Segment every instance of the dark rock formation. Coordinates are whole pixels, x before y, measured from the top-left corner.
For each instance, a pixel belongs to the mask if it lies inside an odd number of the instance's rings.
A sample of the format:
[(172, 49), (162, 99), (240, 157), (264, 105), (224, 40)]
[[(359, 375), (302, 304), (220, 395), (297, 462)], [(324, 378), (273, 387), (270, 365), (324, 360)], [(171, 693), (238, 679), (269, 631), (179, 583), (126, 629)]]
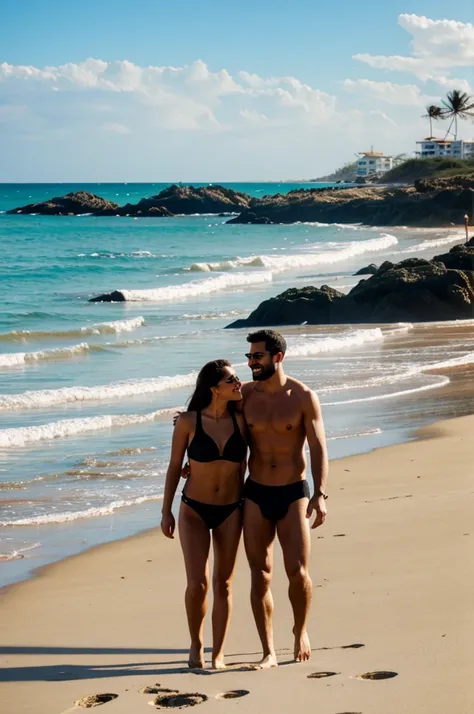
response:
[(474, 271), (474, 236), (472, 236), (468, 243), (454, 246), (448, 253), (433, 257), (433, 260), (443, 263), (448, 269)]
[(285, 194), (279, 194), (252, 200), (249, 208), (228, 223), (259, 223), (264, 218), (273, 223), (318, 222), (337, 223), (362, 223), (368, 225), (383, 225), (387, 226), (402, 225), (433, 227), (455, 225), (462, 225), (466, 213), (472, 223), (474, 211), (474, 177), (463, 176), (429, 182), (417, 182), (417, 187), (373, 187), (310, 189), (298, 189)]
[(474, 318), (474, 238), (465, 246), (456, 246), (448, 253), (429, 261), (413, 257), (394, 265), (387, 260), (369, 279), (363, 279), (346, 295), (324, 285), (321, 289), (311, 287), (290, 289), (274, 298), (264, 301), (247, 319), (234, 322), (227, 327), (246, 327), (309, 323), (316, 324), (377, 323), (431, 321)]
[(103, 294), (93, 298), (89, 299), (89, 302), (122, 302), (127, 301), (122, 292), (116, 290), (107, 294)]
[(143, 198), (136, 204), (126, 204), (122, 206), (85, 191), (69, 194), (63, 197), (57, 197), (44, 202), (12, 209), (7, 213), (14, 214), (65, 215), (75, 215), (89, 213), (98, 216), (163, 217), (170, 217), (176, 214), (232, 213), (248, 208), (252, 198), (245, 194), (220, 186), (209, 186), (198, 188), (190, 186), (181, 186), (173, 185), (161, 191), (158, 195), (147, 198)]
[(254, 212), (250, 211), (246, 211), (245, 213), (241, 214), (241, 220), (234, 219), (227, 222), (230, 223), (257, 224), (272, 224), (272, 221), (266, 216), (257, 216)]
[(101, 215), (114, 215), (132, 217), (151, 217), (155, 218), (164, 217), (171, 217), (175, 215), (163, 206), (155, 206), (150, 199), (142, 199), (136, 204), (126, 204), (114, 211), (101, 213)]
[(461, 188), (474, 189), (474, 172), (473, 174), (459, 175), (443, 178), (434, 178), (416, 179), (414, 182), (414, 186), (417, 191), (421, 193), (426, 193), (446, 189)]
[(62, 197), (56, 197), (44, 202), (29, 205), (7, 211), (10, 214), (31, 214), (33, 213), (43, 215), (75, 215), (89, 213), (96, 215), (107, 215), (114, 214), (119, 207), (118, 204), (106, 200), (94, 194), (84, 191), (74, 193), (70, 193)]
[(299, 324), (306, 322), (313, 324), (327, 324), (332, 322), (333, 306), (337, 301), (344, 299), (345, 295), (328, 286), (324, 285), (319, 289), (311, 286), (302, 288), (291, 288), (277, 296), (261, 303), (255, 311), (246, 319), (238, 320), (226, 327), (241, 327), (270, 325)]
[(248, 207), (250, 203), (250, 196), (219, 185), (196, 188), (191, 186), (172, 185), (151, 198), (142, 199), (138, 205), (164, 208), (174, 214), (215, 213), (239, 211)]
[(376, 265), (372, 263), (367, 266), (362, 268), (359, 270), (354, 274), (355, 276), (368, 274), (372, 275), (376, 273), (378, 269)]

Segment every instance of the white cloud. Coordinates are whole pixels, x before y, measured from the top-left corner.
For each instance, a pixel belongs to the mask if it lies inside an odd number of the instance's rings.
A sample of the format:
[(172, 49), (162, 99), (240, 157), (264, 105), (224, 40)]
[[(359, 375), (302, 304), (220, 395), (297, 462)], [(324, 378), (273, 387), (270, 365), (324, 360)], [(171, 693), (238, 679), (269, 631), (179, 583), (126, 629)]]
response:
[[(39, 68), (5, 64), (0, 65), (0, 82), (7, 93), (38, 96), (37, 111), (41, 113), (41, 103), (48, 102), (45, 91), (66, 95), (73, 115), (75, 102), (84, 102), (83, 95), (87, 95), (89, 104), (103, 102), (107, 95), (110, 101), (120, 104), (118, 99), (110, 99), (115, 95), (127, 94), (122, 103), (128, 113), (135, 111), (137, 123), (142, 123), (144, 112), (156, 128), (181, 131), (185, 130), (228, 131), (243, 121), (258, 117), (279, 126), (294, 124), (320, 125), (328, 120), (335, 111), (335, 98), (292, 77), (266, 79), (243, 72), (233, 78), (224, 68), (214, 73), (200, 59), (184, 67), (161, 66), (141, 67), (127, 60), (108, 62), (98, 59), (89, 59), (79, 64), (69, 63), (56, 67)], [(121, 120), (111, 123), (122, 124)]]
[(245, 109), (241, 109), (239, 113), (241, 117), (250, 122), (257, 124), (266, 124), (268, 121), (268, 117), (264, 114), (259, 113), (254, 110)]
[(474, 25), (447, 19), (435, 20), (413, 14), (401, 14), (398, 19), (400, 26), (412, 36), (411, 47), (411, 56), (358, 54), (354, 55), (354, 59), (358, 60), (376, 69), (411, 73), (422, 80), (437, 79), (448, 74), (450, 70), (456, 67), (469, 67), (474, 66)]
[(103, 130), (109, 133), (119, 135), (130, 134), (130, 129), (126, 126), (122, 124), (114, 122), (105, 122), (102, 126)]
[(349, 92), (364, 96), (370, 99), (380, 100), (392, 105), (405, 106), (422, 107), (429, 103), (435, 103), (440, 98), (427, 96), (423, 94), (421, 89), (416, 85), (402, 85), (389, 82), (381, 82), (364, 79), (354, 80), (346, 79), (343, 84), (345, 90)]
[[(55, 180), (73, 175), (84, 180), (157, 180), (157, 170), (162, 180), (212, 180), (314, 176), (329, 171), (371, 146), (391, 154), (414, 152), (416, 140), (427, 133), (428, 121), (424, 116), (426, 104), (438, 103), (445, 92), (455, 88), (472, 93), (464, 68), (474, 67), (474, 26), (452, 20), (434, 20), (409, 13), (399, 16), (399, 23), (411, 41), (405, 56), (355, 54), (356, 60), (383, 72), (404, 72), (413, 75), (411, 80), (398, 84), (389, 76), (347, 79), (338, 86), (337, 96), (292, 76), (261, 76), (248, 70), (232, 74), (224, 68), (210, 69), (201, 58), (185, 66), (141, 66), (128, 60), (107, 61), (93, 58), (81, 62), (42, 67), (0, 63), (0, 180)], [(472, 134), (472, 123), (460, 122), (460, 135)], [(121, 140), (128, 150), (115, 151)]]

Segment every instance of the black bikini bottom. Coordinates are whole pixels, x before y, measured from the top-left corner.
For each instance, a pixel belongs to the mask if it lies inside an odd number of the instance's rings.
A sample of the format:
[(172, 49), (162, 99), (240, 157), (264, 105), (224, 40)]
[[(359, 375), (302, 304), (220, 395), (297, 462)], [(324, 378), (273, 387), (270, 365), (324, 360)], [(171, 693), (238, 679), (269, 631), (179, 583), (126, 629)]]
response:
[(310, 497), (308, 482), (304, 479), (290, 484), (279, 486), (271, 486), (258, 483), (248, 478), (244, 485), (244, 496), (258, 505), (264, 518), (270, 521), (275, 522), (282, 519), (286, 516), (290, 504), (300, 499)]
[(218, 527), (238, 508), (242, 506), (242, 499), (232, 504), (220, 505), (207, 504), (190, 498), (183, 493), (181, 498), (182, 502), (194, 510), (202, 519), (209, 530), (212, 530)]

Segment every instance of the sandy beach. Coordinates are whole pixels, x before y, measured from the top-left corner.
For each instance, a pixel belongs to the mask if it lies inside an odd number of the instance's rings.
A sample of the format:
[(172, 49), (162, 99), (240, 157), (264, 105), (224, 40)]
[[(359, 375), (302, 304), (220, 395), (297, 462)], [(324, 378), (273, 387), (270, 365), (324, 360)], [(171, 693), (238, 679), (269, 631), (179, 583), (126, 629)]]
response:
[[(110, 693), (118, 695), (99, 711), (121, 714), (147, 712), (157, 693), (140, 693), (147, 686), (205, 695), (201, 711), (232, 711), (245, 705), (251, 711), (286, 712), (308, 708), (321, 714), (424, 714), (471, 714), (474, 709), (472, 666), (474, 651), (474, 525), (473, 415), (438, 423), (422, 431), (418, 440), (331, 462), (327, 524), (313, 533), (311, 572), (315, 589), (309, 629), (313, 651), (309, 663), (293, 664), (290, 608), (279, 549), (277, 545), (273, 591), (275, 602), (275, 637), (280, 667), (260, 672), (245, 666), (260, 659), (260, 648), (249, 604), (249, 578), (243, 549), (240, 553), (234, 587), (234, 612), (227, 644), (227, 671), (196, 674), (186, 668), (188, 637), (183, 605), (184, 577), (179, 542), (166, 541), (158, 530), (97, 548), (41, 570), (35, 578), (3, 590), (0, 617), (2, 640), (1, 702), (4, 714), (58, 714), (75, 709), (74, 702), (87, 694)], [(390, 678), (365, 680), (357, 675), (378, 671), (395, 673)], [(245, 689), (245, 696), (226, 699), (223, 694)], [(210, 645), (210, 628), (207, 622), (206, 645)], [(335, 673), (331, 676), (310, 677), (315, 673)]]

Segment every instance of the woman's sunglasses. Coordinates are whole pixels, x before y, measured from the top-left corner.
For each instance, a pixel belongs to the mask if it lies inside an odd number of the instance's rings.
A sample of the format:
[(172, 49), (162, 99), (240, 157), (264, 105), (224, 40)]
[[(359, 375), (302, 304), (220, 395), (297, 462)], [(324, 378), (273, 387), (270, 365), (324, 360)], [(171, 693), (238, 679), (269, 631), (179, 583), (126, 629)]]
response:
[(228, 379), (224, 380), (229, 384), (240, 383), (240, 380), (238, 376), (236, 375), (231, 375)]

